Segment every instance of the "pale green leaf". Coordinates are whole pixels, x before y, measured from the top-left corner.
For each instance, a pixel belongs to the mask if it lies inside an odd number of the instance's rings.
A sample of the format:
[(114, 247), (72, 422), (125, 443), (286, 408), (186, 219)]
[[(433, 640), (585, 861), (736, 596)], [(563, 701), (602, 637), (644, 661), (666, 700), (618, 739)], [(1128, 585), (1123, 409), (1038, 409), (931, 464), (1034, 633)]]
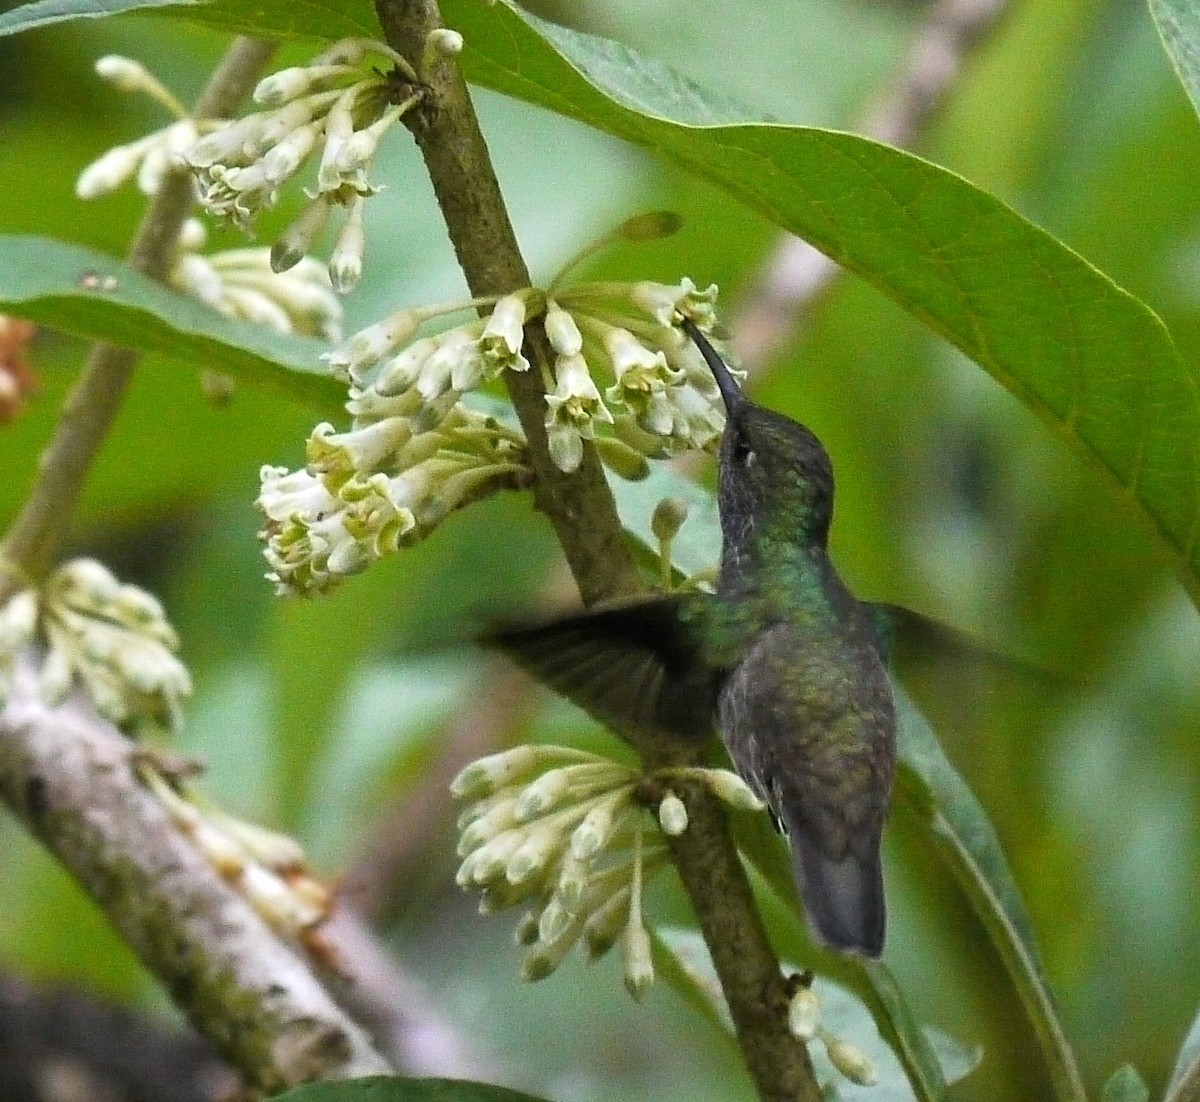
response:
[(248, 383), (266, 386), (311, 401), (337, 401), (345, 390), (329, 376), (318, 358), (329, 346), (315, 339), (279, 334), (256, 325), (227, 318), (199, 302), (148, 279), (106, 254), (47, 238), (24, 236), (0, 236), (0, 312), (26, 318), (46, 326), (85, 338), (153, 354), (192, 369), (213, 369), (233, 375)]

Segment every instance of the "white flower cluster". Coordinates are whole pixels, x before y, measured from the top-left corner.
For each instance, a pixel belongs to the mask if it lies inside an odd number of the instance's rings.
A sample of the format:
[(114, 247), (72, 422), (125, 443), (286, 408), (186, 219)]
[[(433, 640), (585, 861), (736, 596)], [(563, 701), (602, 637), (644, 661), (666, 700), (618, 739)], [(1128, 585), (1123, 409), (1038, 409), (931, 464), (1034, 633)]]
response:
[[(691, 318), (703, 331), (712, 330), (716, 285), (699, 292), (687, 277), (674, 287), (647, 281), (631, 283), (578, 283), (552, 293), (546, 304), (545, 329), (555, 355), (552, 386), (548, 387), (546, 424), (551, 454), (557, 466), (568, 473), (577, 468), (582, 457), (582, 441), (596, 439), (597, 429), (603, 423), (616, 441), (645, 457), (662, 458), (688, 450), (714, 447), (724, 427), (723, 408), (715, 382), (695, 346), (678, 326), (683, 317)], [(597, 380), (613, 379), (601, 395)], [(601, 454), (607, 459), (612, 450), (601, 444)]]
[(268, 576), (280, 594), (312, 593), (364, 568), (375, 560), (423, 537), (455, 508), (502, 488), (527, 486), (531, 478), (522, 437), (499, 421), (460, 404), (454, 391), (429, 404), (415, 388), (388, 397), (371, 388), (352, 387), (347, 408), (354, 418), (350, 431), (338, 434), (328, 422), (315, 426), (307, 445), (308, 467), (290, 473), (286, 468), (266, 466), (261, 471), (261, 493), (256, 503), (265, 516), (265, 555), (272, 569)]
[(293, 838), (236, 818), (201, 800), (198, 795), (169, 782), (150, 764), (143, 764), (140, 771), (144, 783), (162, 802), (175, 825), (186, 835), (213, 869), (234, 888), (277, 933), (296, 940), (317, 952), (326, 949), (316, 934), (318, 928), (329, 916), (333, 900), (329, 889), (315, 877), (299, 844)]
[(343, 305), (334, 292), (325, 266), (311, 257), (305, 257), (284, 273), (276, 273), (271, 266), (269, 248), (241, 248), (205, 255), (200, 252), (205, 242), (205, 232), (200, 222), (190, 218), (185, 224), (168, 277), (169, 283), (224, 315), (256, 323), (280, 333), (296, 333), (338, 342), (342, 336)]
[[(288, 272), (278, 275), (269, 249), (235, 249), (202, 256), (206, 232), (196, 219), (185, 222), (167, 278), (169, 283), (227, 316), (260, 323), (278, 332), (318, 336), (331, 341), (341, 340), (342, 307), (323, 264), (301, 253), (289, 254)], [(176, 122), (137, 141), (114, 148), (84, 169), (76, 183), (77, 196), (84, 199), (99, 198), (135, 177), (138, 187), (149, 196), (157, 193), (167, 172), (185, 167), (185, 153), (194, 147), (202, 132), (215, 132), (226, 125), (218, 121), (195, 121), (163, 85), (138, 62), (112, 54), (96, 61), (97, 73), (123, 91), (147, 93), (177, 116)]]
[(47, 649), (40, 676), (40, 693), (51, 707), (61, 702), (76, 684), (82, 687), (99, 713), (134, 736), (147, 732), (178, 729), (181, 719), (181, 701), (192, 693), (189, 673), (176, 656), (178, 640), (157, 600), (139, 588), (119, 583), (107, 568), (95, 560), (78, 559), (61, 566), (49, 579), (40, 592), (30, 587), (19, 591), (0, 608), (0, 700), (6, 694), (7, 682), (17, 650), (41, 637)]
[(819, 999), (808, 983), (800, 986), (790, 1001), (788, 1011), (788, 1025), (791, 1033), (806, 1044), (818, 1040), (822, 1043), (834, 1069), (853, 1084), (872, 1087), (878, 1080), (878, 1072), (871, 1058), (857, 1046), (834, 1034), (822, 1025)]
[[(546, 977), (559, 966), (573, 946), (582, 941), (590, 960), (596, 960), (619, 942), (626, 988), (640, 1002), (655, 979), (650, 940), (641, 912), (644, 883), (667, 861), (666, 847), (661, 837), (647, 835), (643, 779), (636, 771), (605, 758), (567, 747), (525, 745), (480, 759), (465, 768), (451, 783), (454, 796), (474, 801), (460, 816), (458, 853), (463, 859), (455, 879), (462, 888), (482, 890), (480, 909), (483, 914), (524, 903), (531, 907), (516, 929), (517, 943), (529, 947), (522, 964), (522, 978), (532, 982)], [(703, 780), (720, 796), (740, 807), (762, 807), (737, 775), (722, 770), (686, 769), (671, 774)], [(687, 810), (678, 796), (654, 782), (659, 824), (664, 834), (679, 835), (687, 828)]]
[[(532, 479), (523, 435), (461, 403), (463, 395), (498, 378), (505, 370), (526, 371), (525, 324), (542, 314), (556, 356), (548, 383), (546, 423), (553, 460), (567, 473), (579, 466), (583, 439), (595, 439), (605, 462), (626, 478), (645, 474), (647, 456), (661, 457), (689, 447), (709, 447), (717, 442), (724, 422), (718, 390), (702, 358), (677, 325), (685, 316), (710, 329), (715, 286), (701, 293), (686, 278), (676, 288), (654, 283), (581, 285), (548, 300), (544, 291), (531, 287), (499, 298), (400, 310), (355, 334), (324, 358), (336, 376), (350, 383), (352, 429), (342, 434), (324, 422), (309, 437), (305, 470), (263, 466), (258, 506), (268, 519), (263, 533), (272, 580), (281, 594), (315, 592), (428, 534), (453, 509), (500, 489), (526, 487)], [(431, 336), (416, 338), (420, 327), (435, 317), (491, 304), (491, 312)], [(592, 377), (593, 369), (613, 377), (606, 406)], [(614, 436), (597, 436), (600, 423), (612, 427)]]
[[(336, 291), (347, 294), (361, 278), (363, 253), (363, 200), (380, 189), (369, 181), (368, 174), (384, 134), (421, 99), (415, 74), (404, 58), (380, 41), (359, 38), (342, 40), (305, 64), (275, 72), (258, 83), (252, 98), (266, 109), (224, 124), (195, 141), (183, 154), (199, 182), (203, 207), (247, 230), (261, 211), (275, 204), (282, 185), (298, 174), (316, 152), (321, 150), (315, 189), (308, 204), (271, 250), (275, 271), (284, 271), (306, 254), (322, 230), (333, 206), (345, 206), (349, 213), (337, 237), (328, 267)], [(403, 81), (365, 66), (370, 55), (383, 56)]]

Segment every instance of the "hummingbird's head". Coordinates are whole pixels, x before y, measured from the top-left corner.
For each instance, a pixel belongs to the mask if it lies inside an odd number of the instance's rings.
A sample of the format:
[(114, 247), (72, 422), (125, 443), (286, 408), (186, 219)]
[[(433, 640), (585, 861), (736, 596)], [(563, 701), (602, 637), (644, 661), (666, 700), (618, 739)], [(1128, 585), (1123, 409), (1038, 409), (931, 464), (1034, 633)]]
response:
[(807, 427), (786, 416), (753, 403), (745, 397), (720, 356), (692, 322), (685, 320), (684, 327), (701, 351), (720, 388), (727, 414), (718, 463), (718, 496), (723, 533), (737, 550), (749, 550), (753, 535), (780, 532), (785, 539), (811, 541), (825, 548), (833, 511), (834, 481), (831, 461), (822, 443)]

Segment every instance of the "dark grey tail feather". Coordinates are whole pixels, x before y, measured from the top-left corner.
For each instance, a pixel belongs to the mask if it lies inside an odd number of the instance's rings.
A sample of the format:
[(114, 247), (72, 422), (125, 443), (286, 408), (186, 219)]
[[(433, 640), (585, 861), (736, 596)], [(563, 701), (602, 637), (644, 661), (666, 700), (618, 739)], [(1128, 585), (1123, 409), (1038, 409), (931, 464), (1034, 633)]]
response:
[(879, 847), (875, 846), (864, 859), (849, 852), (839, 861), (829, 859), (799, 831), (790, 831), (796, 879), (812, 932), (821, 943), (837, 950), (876, 959), (881, 955), (885, 936), (886, 910)]

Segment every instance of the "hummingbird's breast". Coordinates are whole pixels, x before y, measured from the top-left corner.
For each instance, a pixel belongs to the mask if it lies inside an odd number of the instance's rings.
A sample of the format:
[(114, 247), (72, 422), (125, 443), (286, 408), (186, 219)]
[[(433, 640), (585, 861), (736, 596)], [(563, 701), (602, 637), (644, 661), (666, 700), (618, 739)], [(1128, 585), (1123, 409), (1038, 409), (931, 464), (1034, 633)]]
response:
[(736, 767), (782, 820), (801, 822), (819, 841), (821, 849), (832, 858), (877, 847), (890, 799), (895, 746), (895, 709), (887, 674), (864, 612), (856, 605), (845, 618), (816, 618), (805, 613), (779, 619), (759, 630), (727, 675), (717, 701), (721, 733)]

